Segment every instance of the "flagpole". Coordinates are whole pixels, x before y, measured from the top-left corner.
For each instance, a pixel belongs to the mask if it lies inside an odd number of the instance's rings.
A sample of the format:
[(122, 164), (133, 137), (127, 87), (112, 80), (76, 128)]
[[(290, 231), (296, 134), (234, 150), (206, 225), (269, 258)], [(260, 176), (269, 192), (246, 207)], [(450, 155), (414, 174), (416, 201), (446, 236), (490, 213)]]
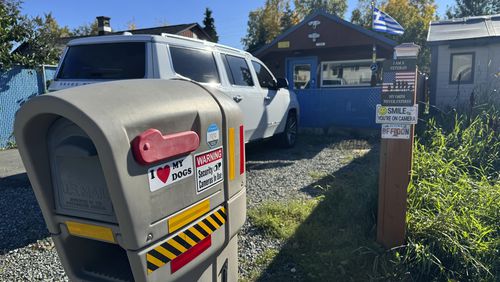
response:
[(374, 22), (374, 12), (375, 2), (373, 1), (371, 1), (372, 16), (371, 17), (371, 25), (373, 31), (374, 28), (373, 26)]
[[(375, 42), (374, 42), (372, 46), (372, 65), (375, 65), (376, 63), (376, 58), (377, 48)], [(377, 81), (376, 76), (376, 71), (373, 71), (372, 69), (371, 86), (376, 86)], [(372, 12), (371, 19), (372, 30), (373, 30), (374, 18), (374, 8), (375, 4), (374, 1), (371, 1)]]

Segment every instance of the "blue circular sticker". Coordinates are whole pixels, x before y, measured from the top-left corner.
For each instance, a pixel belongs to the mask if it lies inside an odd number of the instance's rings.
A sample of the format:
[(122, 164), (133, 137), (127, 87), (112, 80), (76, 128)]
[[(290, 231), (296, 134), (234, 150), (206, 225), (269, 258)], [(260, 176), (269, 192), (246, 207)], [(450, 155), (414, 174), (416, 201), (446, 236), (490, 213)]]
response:
[(219, 139), (219, 130), (218, 126), (214, 123), (212, 124), (210, 124), (207, 130), (207, 134), (206, 139), (207, 137), (207, 143), (210, 148), (211, 148), (215, 147), (218, 143)]

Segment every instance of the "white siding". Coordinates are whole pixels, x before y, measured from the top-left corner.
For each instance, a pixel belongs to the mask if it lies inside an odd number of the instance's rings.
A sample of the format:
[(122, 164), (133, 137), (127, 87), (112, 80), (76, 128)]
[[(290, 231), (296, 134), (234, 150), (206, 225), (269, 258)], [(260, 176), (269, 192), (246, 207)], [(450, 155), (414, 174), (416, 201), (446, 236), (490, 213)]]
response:
[[(497, 43), (480, 46), (474, 46), (455, 48), (457, 47), (449, 48), (449, 45), (442, 45), (438, 47), (438, 60), (436, 82), (436, 105), (441, 108), (454, 107), (469, 103), (470, 96), (473, 90), (477, 96), (487, 91), (495, 89), (499, 90), (500, 82), (500, 78), (498, 74), (500, 73), (500, 43)], [(458, 92), (458, 84), (449, 84), (450, 72), (450, 61), (452, 53), (462, 53), (465, 52), (474, 52), (475, 56), (474, 79), (472, 84), (461, 84)], [(457, 99), (457, 91), (458, 93), (458, 100)]]

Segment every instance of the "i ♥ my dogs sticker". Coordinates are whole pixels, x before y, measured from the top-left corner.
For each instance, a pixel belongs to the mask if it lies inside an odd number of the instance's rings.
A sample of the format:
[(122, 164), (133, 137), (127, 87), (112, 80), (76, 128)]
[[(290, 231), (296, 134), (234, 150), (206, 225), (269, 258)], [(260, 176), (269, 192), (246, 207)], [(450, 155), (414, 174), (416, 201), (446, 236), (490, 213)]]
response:
[(182, 158), (176, 159), (166, 163), (153, 167), (148, 170), (148, 174), (150, 191), (153, 192), (167, 186), (171, 184), (189, 177), (193, 175), (193, 159), (191, 155), (189, 155)]

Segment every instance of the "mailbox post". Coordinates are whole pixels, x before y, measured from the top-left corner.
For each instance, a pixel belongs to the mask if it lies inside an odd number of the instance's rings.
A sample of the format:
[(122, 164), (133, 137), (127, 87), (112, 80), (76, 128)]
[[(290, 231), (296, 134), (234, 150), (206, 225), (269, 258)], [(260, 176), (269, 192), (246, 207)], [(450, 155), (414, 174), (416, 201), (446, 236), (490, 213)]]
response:
[(66, 272), (72, 281), (237, 281), (237, 233), (246, 219), (246, 190), (245, 185), (243, 119), (239, 107), (223, 94), (190, 81), (142, 80), (131, 80), (96, 84), (73, 88), (37, 97), (24, 104), (16, 117), (15, 134), (21, 156), (46, 223)]
[(384, 65), (384, 81), (382, 91), (382, 104), (377, 106), (377, 123), (381, 123), (381, 138), (379, 192), (377, 225), (377, 241), (385, 247), (390, 248), (404, 244), (406, 228), (407, 192), (411, 174), (414, 131), (414, 126), (417, 122), (418, 108), (416, 104), (417, 71), (416, 62), (419, 46), (412, 43), (410, 44), (402, 44), (395, 47), (394, 60), (387, 61)]

